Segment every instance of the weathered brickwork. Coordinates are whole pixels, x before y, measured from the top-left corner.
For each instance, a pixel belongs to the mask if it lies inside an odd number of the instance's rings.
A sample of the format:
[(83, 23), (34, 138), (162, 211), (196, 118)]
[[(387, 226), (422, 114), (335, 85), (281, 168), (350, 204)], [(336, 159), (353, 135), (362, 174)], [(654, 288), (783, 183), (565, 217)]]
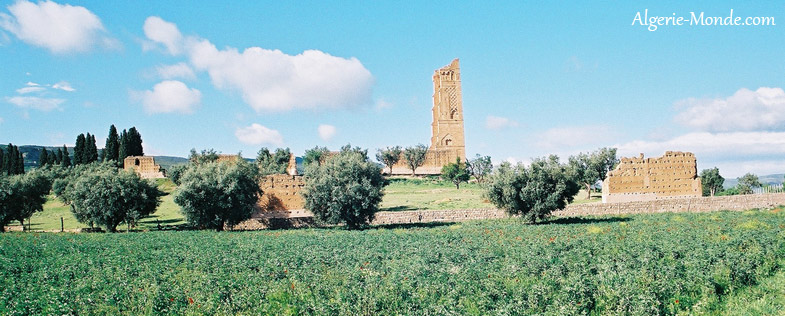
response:
[[(758, 208), (768, 208), (785, 205), (785, 193), (685, 198), (615, 203), (590, 203), (569, 205), (565, 210), (554, 212), (553, 216), (564, 217), (627, 214), (675, 212), (704, 212), (725, 210), (734, 211), (741, 211)], [(378, 212), (372, 225), (403, 224), (438, 222), (458, 222), (472, 220), (508, 218), (507, 212), (497, 209), (469, 209), (465, 210), (432, 210), (389, 212)], [(305, 210), (276, 213), (274, 217), (255, 217), (234, 227), (241, 230), (264, 229), (271, 227), (297, 227), (313, 225), (312, 213)]]
[(299, 194), (305, 184), (302, 176), (296, 175), (276, 174), (266, 176), (260, 184), (263, 194), (259, 201), (260, 211), (255, 217), (292, 217), (282, 215), (289, 214), (294, 210), (300, 210), (304, 208), (304, 200)]
[[(426, 156), (425, 164), (415, 170), (417, 174), (440, 174), (442, 166), (454, 162), (458, 158), (465, 162), (465, 144), (461, 85), (459, 59), (454, 59), (450, 64), (435, 71), (433, 76), (434, 92), (433, 96), (431, 145)], [(411, 174), (411, 170), (405, 163), (403, 156), (399, 163), (393, 166), (392, 174)]]
[(644, 158), (642, 153), (640, 157), (622, 158), (620, 164), (613, 170), (609, 172), (603, 184), (603, 202), (607, 203), (641, 201), (678, 198), (685, 197), (700, 197), (702, 192), (700, 179), (698, 176), (695, 156), (688, 152), (677, 152), (667, 151), (664, 156), (656, 158)]
[(161, 170), (159, 165), (155, 164), (154, 157), (150, 156), (129, 156), (124, 159), (124, 170), (136, 172), (141, 178), (165, 178), (165, 173)]

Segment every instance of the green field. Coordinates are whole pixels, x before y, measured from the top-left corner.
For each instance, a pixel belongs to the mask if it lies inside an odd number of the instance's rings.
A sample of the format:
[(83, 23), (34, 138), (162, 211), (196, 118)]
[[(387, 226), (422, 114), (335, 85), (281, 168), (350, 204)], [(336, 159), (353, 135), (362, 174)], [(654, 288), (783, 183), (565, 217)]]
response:
[[(385, 195), (380, 207), (382, 211), (427, 210), (458, 209), (495, 208), (483, 196), (483, 190), (480, 184), (474, 183), (463, 183), (459, 189), (449, 182), (443, 181), (436, 177), (417, 178), (401, 177), (393, 177), (385, 189)], [(44, 206), (44, 211), (33, 215), (30, 226), (33, 231), (59, 231), (61, 227), (60, 219), (63, 218), (63, 225), (65, 230), (73, 230), (89, 226), (77, 222), (68, 207), (50, 195), (49, 201)], [(167, 193), (162, 199), (162, 203), (154, 214), (142, 220), (136, 230), (152, 230), (157, 229), (159, 223), (163, 227), (185, 224), (184, 218), (180, 211), (179, 206), (174, 203), (172, 193), (176, 186), (168, 179), (156, 179), (160, 189)], [(598, 202), (600, 197), (598, 193), (593, 194), (592, 200), (586, 200), (586, 191), (581, 191), (576, 196), (574, 203)], [(19, 229), (19, 222), (13, 222), (9, 229)], [(126, 226), (120, 225), (117, 230), (126, 230)]]
[(771, 302), (765, 297), (782, 294), (782, 266), (785, 255), (785, 212), (778, 210), (692, 214), (663, 214), (586, 218), (561, 218), (542, 225), (526, 225), (515, 219), (478, 221), (461, 223), (379, 227), (355, 232), (337, 228), (244, 232), (179, 231), (108, 234), (71, 234), (8, 233), (0, 235), (0, 314), (74, 314), (91, 315), (116, 314), (139, 315), (160, 314), (277, 315), (300, 314), (312, 315), (441, 314), (559, 314), (720, 314), (778, 310), (783, 301)]

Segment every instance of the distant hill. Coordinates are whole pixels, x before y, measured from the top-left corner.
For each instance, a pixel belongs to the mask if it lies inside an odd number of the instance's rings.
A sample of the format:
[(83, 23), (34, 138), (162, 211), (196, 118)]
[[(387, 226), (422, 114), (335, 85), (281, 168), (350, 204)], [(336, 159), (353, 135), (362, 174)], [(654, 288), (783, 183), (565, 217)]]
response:
[[(769, 185), (777, 184), (782, 184), (785, 178), (785, 174), (772, 174), (768, 175), (762, 175), (764, 176), (758, 175), (759, 179), (762, 184), (771, 184)], [(726, 178), (723, 187), (728, 188), (735, 187), (738, 182), (738, 178)]]
[(188, 163), (188, 159), (187, 158), (171, 156), (153, 156), (155, 160), (155, 163), (161, 166), (161, 168), (169, 170), (172, 166), (181, 165)]

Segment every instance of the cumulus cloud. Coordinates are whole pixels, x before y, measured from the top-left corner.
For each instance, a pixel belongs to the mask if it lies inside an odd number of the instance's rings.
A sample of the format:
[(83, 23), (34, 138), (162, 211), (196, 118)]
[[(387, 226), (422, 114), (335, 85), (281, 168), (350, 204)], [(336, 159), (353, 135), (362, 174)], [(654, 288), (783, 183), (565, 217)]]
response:
[(177, 78), (188, 79), (195, 79), (196, 77), (193, 69), (184, 62), (182, 62), (172, 65), (162, 65), (156, 67), (156, 71), (161, 78), (165, 79), (173, 79)]
[(258, 112), (267, 111), (283, 111), (295, 109), (329, 109), (344, 108), (371, 104), (371, 95), (374, 78), (358, 59), (337, 57), (318, 50), (308, 50), (296, 55), (288, 55), (279, 50), (250, 47), (241, 51), (231, 47), (219, 49), (208, 40), (195, 37), (184, 37), (173, 23), (165, 21), (158, 17), (149, 17), (144, 26), (146, 37), (153, 42), (164, 46), (169, 53), (175, 55), (184, 53), (194, 68), (208, 73), (214, 86), (220, 89), (239, 91), (245, 101)]
[(155, 85), (152, 90), (148, 90), (140, 93), (136, 93), (137, 97), (141, 99), (143, 105), (146, 112), (151, 114), (156, 113), (171, 113), (175, 112), (182, 113), (189, 113), (193, 112), (193, 108), (199, 104), (201, 99), (201, 92), (194, 88), (189, 88), (182, 82), (174, 80), (166, 80)]
[(82, 52), (90, 50), (96, 44), (111, 48), (115, 47), (120, 44), (115, 40), (104, 35), (105, 30), (100, 19), (90, 11), (80, 6), (63, 5), (50, 1), (34, 3), (27, 1), (19, 1), (7, 7), (10, 14), (0, 13), (0, 27), (15, 35), (19, 39), (29, 44), (45, 48), (54, 53)]
[(235, 132), (235, 136), (243, 143), (251, 145), (270, 144), (270, 145), (281, 146), (283, 145), (283, 136), (276, 130), (271, 129), (256, 123), (254, 123), (249, 126), (237, 129)]
[(168, 52), (173, 55), (179, 54), (182, 50), (183, 42), (183, 37), (176, 25), (170, 22), (165, 21), (159, 17), (155, 16), (151, 16), (146, 19), (143, 28), (146, 37), (156, 43), (163, 44)]
[(737, 91), (730, 97), (724, 98), (706, 99), (690, 98), (676, 102), (676, 107), (681, 112), (675, 116), (675, 120), (683, 125), (695, 128), (696, 130), (714, 132), (751, 131), (772, 131), (785, 129), (785, 91), (780, 88), (762, 87), (754, 91), (744, 88)]
[(318, 133), (320, 138), (325, 141), (329, 141), (335, 136), (336, 132), (336, 127), (332, 125), (329, 125), (323, 124), (318, 126)]
[(485, 123), (485, 128), (495, 130), (500, 130), (509, 127), (517, 127), (518, 123), (515, 121), (504, 117), (500, 117), (491, 115), (487, 115)]
[(26, 94), (30, 93), (39, 92), (46, 90), (45, 88), (38, 86), (29, 86), (21, 88), (20, 88), (15, 91), (19, 94)]
[(20, 108), (27, 109), (33, 109), (42, 111), (46, 112), (51, 111), (57, 109), (61, 109), (59, 105), (66, 101), (64, 99), (52, 98), (33, 97), (23, 96), (17, 96), (13, 97), (7, 97), (6, 100), (10, 103)]

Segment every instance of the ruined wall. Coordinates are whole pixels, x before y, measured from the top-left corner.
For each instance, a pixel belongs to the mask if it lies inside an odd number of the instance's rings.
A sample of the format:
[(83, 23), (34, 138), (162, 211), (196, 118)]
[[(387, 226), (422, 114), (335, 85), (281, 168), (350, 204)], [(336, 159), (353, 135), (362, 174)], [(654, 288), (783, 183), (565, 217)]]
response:
[(129, 156), (124, 159), (124, 170), (136, 172), (141, 178), (165, 178), (165, 174), (161, 170), (159, 165), (155, 164), (154, 157), (150, 156)]
[[(552, 213), (555, 217), (563, 217), (606, 215), (675, 212), (705, 212), (726, 210), (731, 211), (743, 211), (758, 208), (769, 208), (785, 205), (785, 193), (685, 198), (617, 203), (595, 203), (573, 204), (563, 210)], [(464, 210), (433, 210), (386, 212), (378, 212), (372, 225), (395, 224), (405, 224), (435, 222), (459, 222), (469, 220), (508, 218), (505, 211), (497, 209), (466, 209)], [(255, 217), (234, 227), (236, 229), (265, 229), (271, 227), (296, 227), (313, 225), (312, 213), (304, 210), (299, 210), (277, 218), (267, 217)]]
[[(434, 71), (433, 77), (434, 91), (433, 97), (431, 142), (424, 165), (416, 169), (416, 173), (421, 175), (430, 174), (440, 174), (442, 166), (454, 162), (458, 158), (465, 162), (465, 144), (461, 84), (459, 59), (454, 59), (450, 64)], [(403, 156), (397, 165), (393, 166), (392, 174), (411, 174), (411, 170), (405, 163)]]
[(698, 176), (695, 156), (688, 152), (677, 152), (667, 151), (664, 156), (656, 158), (644, 158), (642, 153), (640, 157), (622, 158), (620, 164), (613, 170), (609, 172), (606, 179), (603, 183), (603, 203), (642, 201), (688, 197), (700, 197), (702, 193), (700, 178)]
[(305, 184), (302, 176), (296, 175), (276, 174), (267, 176), (259, 183), (263, 193), (259, 201), (259, 212), (253, 217), (263, 217), (268, 218), (272, 217), (289, 216), (292, 214), (297, 214), (297, 210), (302, 210), (304, 207), (304, 201), (300, 193)]

